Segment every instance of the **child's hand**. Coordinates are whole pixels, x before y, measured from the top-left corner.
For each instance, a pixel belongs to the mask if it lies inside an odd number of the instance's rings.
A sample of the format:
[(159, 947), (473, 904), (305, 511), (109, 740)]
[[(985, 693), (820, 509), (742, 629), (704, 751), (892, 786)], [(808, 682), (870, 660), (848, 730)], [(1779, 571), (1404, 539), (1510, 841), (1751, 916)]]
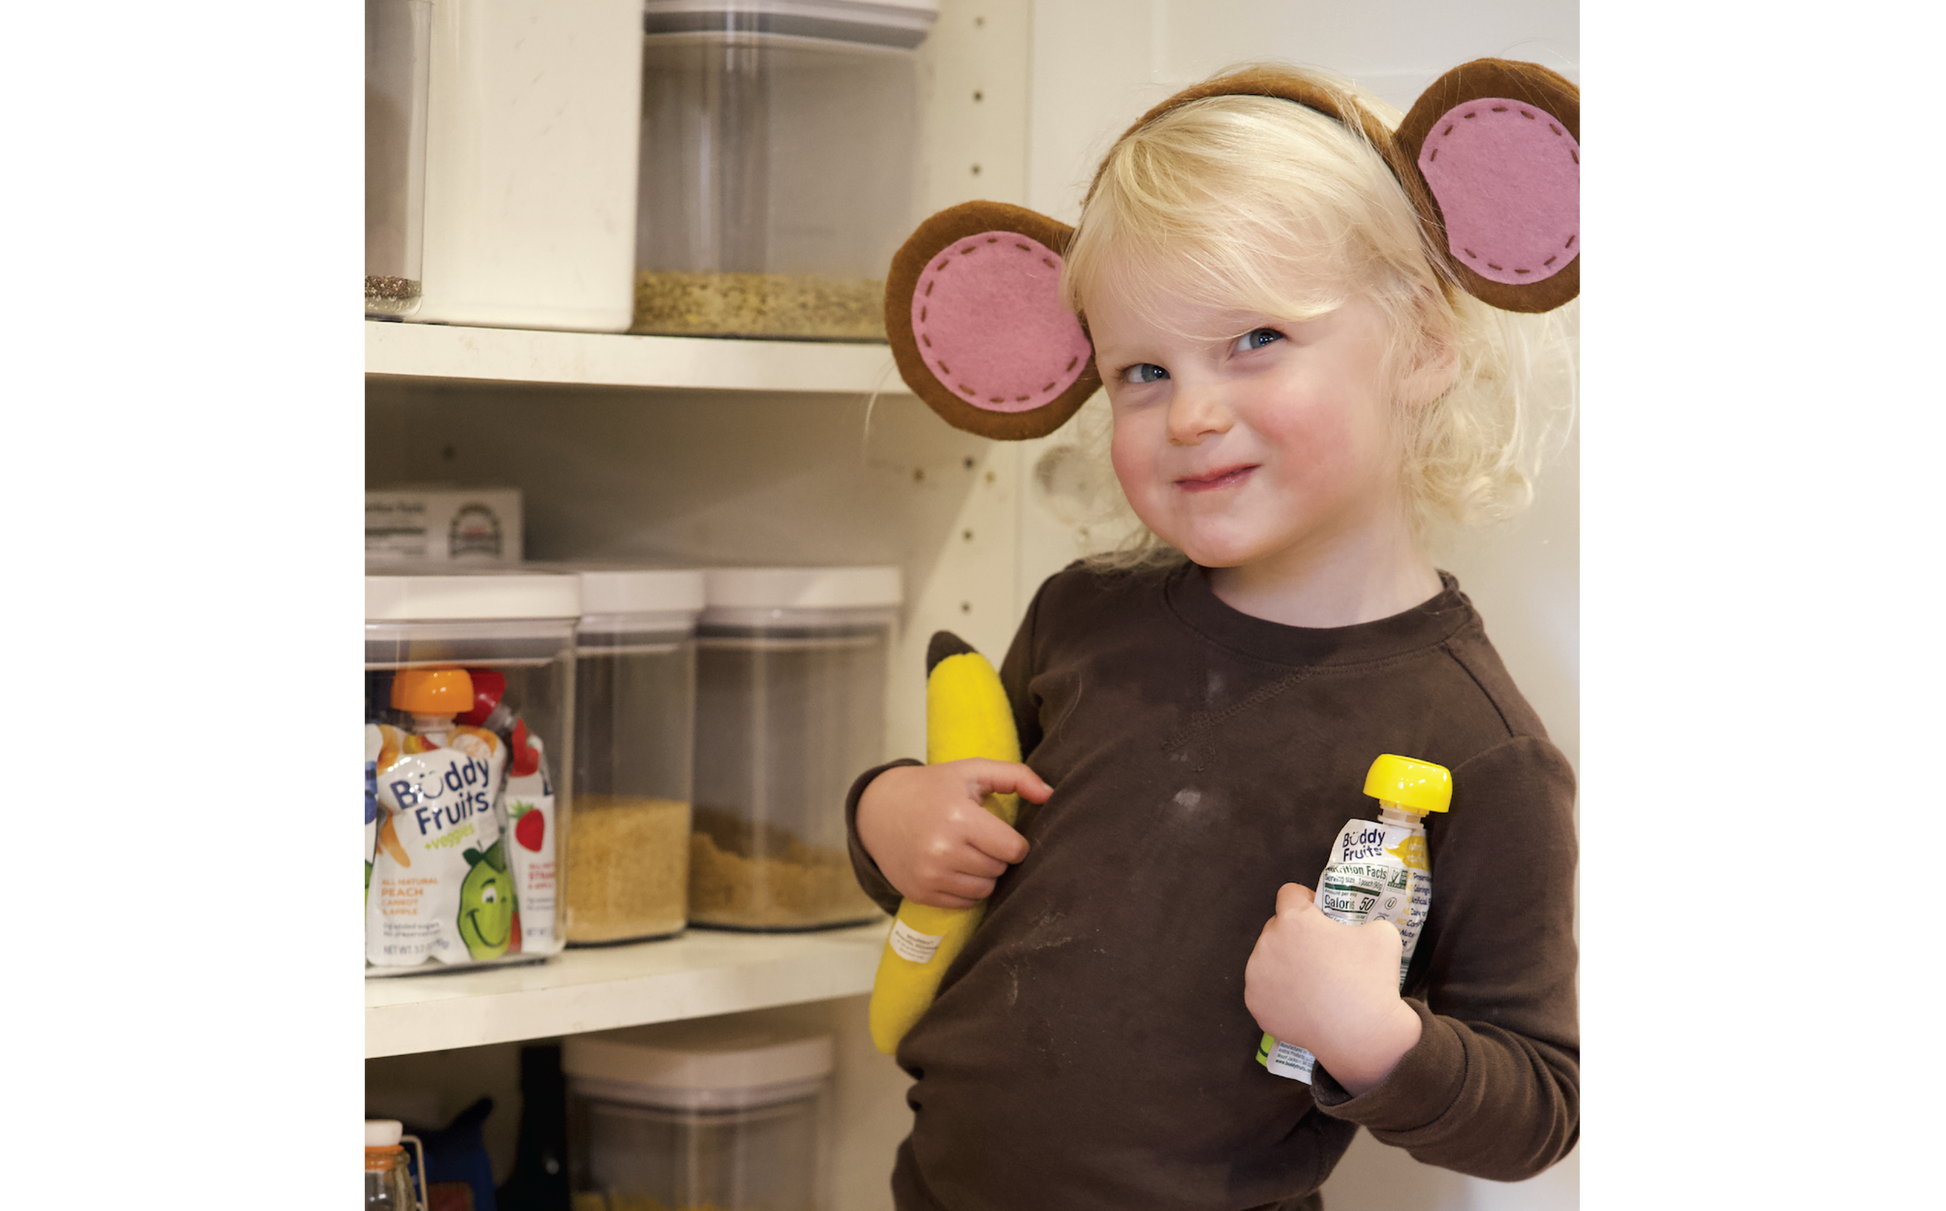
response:
[(941, 908), (967, 908), (990, 895), (998, 876), (1027, 855), (1027, 839), (981, 806), (987, 793), (1016, 793), (1032, 803), (1043, 803), (1053, 790), (1026, 765), (982, 759), (967, 759), (933, 765), (892, 767), (873, 779), (860, 797), (855, 818), (859, 840), (893, 886), (908, 900)]
[(1394, 925), (1381, 921), (1352, 926), (1329, 919), (1315, 905), (1310, 888), (1286, 883), (1278, 893), (1275, 914), (1264, 928), (1245, 968), (1245, 1005), (1262, 1028), (1280, 1040), (1307, 1048), (1344, 1088), (1356, 1096), (1377, 1085), (1418, 1040), (1421, 1030), (1419, 1018), (1397, 993), (1402, 942)]

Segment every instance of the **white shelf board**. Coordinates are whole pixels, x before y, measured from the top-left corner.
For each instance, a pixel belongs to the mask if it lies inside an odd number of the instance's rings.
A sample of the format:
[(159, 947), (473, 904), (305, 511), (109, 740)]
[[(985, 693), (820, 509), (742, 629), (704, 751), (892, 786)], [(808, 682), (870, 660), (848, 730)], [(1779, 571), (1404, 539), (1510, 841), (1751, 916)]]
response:
[(675, 938), (620, 947), (567, 950), (540, 964), (365, 981), (365, 1057), (406, 1054), (631, 1026), (864, 994), (870, 992), (890, 921), (837, 930), (780, 935), (693, 929)]
[(365, 322), (367, 375), (551, 384), (578, 384), (653, 388), (862, 394), (907, 392), (886, 345), (805, 341), (768, 341), (547, 331), (370, 321)]

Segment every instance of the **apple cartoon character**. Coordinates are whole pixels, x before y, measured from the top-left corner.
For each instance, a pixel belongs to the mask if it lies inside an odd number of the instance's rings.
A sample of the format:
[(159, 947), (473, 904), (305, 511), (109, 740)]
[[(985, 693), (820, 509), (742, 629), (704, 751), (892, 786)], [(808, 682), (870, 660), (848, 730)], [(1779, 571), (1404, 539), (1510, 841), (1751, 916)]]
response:
[(511, 934), (515, 900), (512, 880), (508, 873), (502, 841), (497, 840), (484, 853), (468, 848), (463, 855), (471, 867), (460, 889), (458, 928), (471, 958), (478, 960), (498, 958), (506, 953)]

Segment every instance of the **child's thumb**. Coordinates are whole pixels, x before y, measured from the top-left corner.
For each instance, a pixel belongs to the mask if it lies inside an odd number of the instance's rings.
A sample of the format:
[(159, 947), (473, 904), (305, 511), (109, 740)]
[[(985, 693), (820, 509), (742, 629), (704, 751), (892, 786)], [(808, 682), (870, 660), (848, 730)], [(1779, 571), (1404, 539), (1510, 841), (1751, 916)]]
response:
[(1300, 910), (1311, 906), (1314, 902), (1313, 892), (1307, 887), (1293, 883), (1286, 883), (1280, 889), (1277, 896), (1275, 911), (1280, 914), (1292, 910)]

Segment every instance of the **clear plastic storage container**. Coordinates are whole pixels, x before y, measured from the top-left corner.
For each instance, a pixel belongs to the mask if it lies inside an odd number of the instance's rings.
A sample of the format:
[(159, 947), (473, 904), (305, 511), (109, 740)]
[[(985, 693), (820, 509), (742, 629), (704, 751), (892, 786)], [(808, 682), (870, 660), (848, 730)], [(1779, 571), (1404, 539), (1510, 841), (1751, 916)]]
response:
[(567, 940), (571, 946), (644, 940), (680, 932), (687, 921), (691, 812), (696, 618), (705, 601), (702, 571), (585, 568), (580, 571), (583, 613), (576, 635), (576, 760), (573, 838), (568, 853)]
[(431, 0), (365, 0), (365, 200), (366, 244), (365, 312), (368, 316), (399, 317), (413, 314), (420, 305), (422, 285), (424, 179), (430, 51)]
[(831, 1036), (761, 1018), (698, 1021), (569, 1036), (563, 1040), (562, 1061), (568, 1084), (569, 1181), (573, 1211), (816, 1211), (826, 1176), (824, 1118), (834, 1054)]
[(564, 944), (555, 919), (572, 771), (575, 627), (582, 610), (578, 577), (503, 569), (464, 571), (446, 565), (368, 567), (365, 580), (366, 806), (366, 974), (385, 976), (545, 958)]
[(634, 332), (883, 341), (883, 277), (893, 254), (913, 225), (920, 124), (916, 55), (937, 14), (937, 0), (645, 0)]
[(894, 567), (712, 569), (707, 574), (707, 605), (699, 621), (694, 825), (690, 882), (690, 924), (775, 932), (872, 921), (880, 912), (858, 886), (849, 861), (843, 800), (856, 775), (883, 760), (885, 696), (890, 640), (901, 598), (900, 572)]

